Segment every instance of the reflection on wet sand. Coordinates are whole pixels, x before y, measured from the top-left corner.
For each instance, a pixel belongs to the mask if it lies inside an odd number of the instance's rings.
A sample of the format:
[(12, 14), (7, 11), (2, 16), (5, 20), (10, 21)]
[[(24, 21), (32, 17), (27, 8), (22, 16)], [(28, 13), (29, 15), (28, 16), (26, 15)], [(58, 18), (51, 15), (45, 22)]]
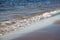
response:
[(53, 23), (55, 24), (60, 24), (60, 20), (58, 20)]
[(58, 25), (54, 24), (56, 25), (51, 25), (46, 27), (46, 28), (35, 30), (35, 31), (25, 35), (21, 37), (18, 37), (12, 40), (60, 40), (60, 25)]

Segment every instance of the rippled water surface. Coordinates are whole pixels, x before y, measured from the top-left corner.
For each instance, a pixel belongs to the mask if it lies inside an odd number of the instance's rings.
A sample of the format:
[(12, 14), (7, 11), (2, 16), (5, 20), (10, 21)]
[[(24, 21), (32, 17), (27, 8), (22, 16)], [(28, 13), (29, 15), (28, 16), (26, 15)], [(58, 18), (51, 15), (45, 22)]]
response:
[(54, 0), (54, 3), (53, 0), (36, 0), (38, 1), (30, 0), (24, 0), (26, 1), (22, 0), (16, 0), (18, 1), (14, 0), (8, 0), (10, 1), (4, 0), (6, 1), (0, 0), (0, 20), (1, 20), (5, 19), (3, 20), (7, 19), (11, 19), (20, 17), (25, 16), (32, 15), (30, 14), (38, 13), (36, 14), (50, 10), (59, 9), (60, 7), (60, 1), (58, 0), (56, 1)]

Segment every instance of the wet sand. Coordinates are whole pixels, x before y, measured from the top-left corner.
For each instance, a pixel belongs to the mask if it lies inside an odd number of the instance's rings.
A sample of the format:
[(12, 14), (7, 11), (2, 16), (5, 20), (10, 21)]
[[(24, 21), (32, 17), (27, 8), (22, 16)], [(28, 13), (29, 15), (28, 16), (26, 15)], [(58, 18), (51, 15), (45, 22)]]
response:
[(60, 20), (58, 20), (53, 23), (55, 24), (60, 24)]
[(60, 25), (51, 25), (43, 29), (41, 29), (35, 30), (35, 31), (25, 35), (23, 37), (19, 37), (12, 40), (60, 40)]

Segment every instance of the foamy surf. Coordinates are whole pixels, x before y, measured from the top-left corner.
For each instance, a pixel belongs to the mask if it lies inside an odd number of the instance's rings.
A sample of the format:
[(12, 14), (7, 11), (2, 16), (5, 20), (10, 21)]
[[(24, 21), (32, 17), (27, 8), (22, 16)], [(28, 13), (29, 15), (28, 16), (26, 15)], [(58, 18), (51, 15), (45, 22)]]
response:
[(47, 12), (41, 14), (37, 14), (31, 17), (30, 17), (23, 19), (19, 20), (21, 19), (17, 20), (19, 19), (14, 19), (2, 22), (0, 22), (0, 36), (2, 36), (6, 34), (8, 34), (12, 32), (19, 30), (18, 29), (22, 30), (27, 27), (28, 27), (33, 24), (37, 22), (37, 23), (41, 21), (42, 20), (52, 17), (54, 16), (52, 15), (56, 16), (57, 13), (57, 15), (60, 14), (59, 11), (60, 13), (60, 9), (56, 9), (58, 10), (55, 10)]
[[(60, 14), (58, 15), (53, 16), (55, 17), (49, 17), (47, 20), (46, 17), (42, 20), (41, 19), (38, 23), (37, 21), (30, 25), (31, 26), (26, 26), (24, 29), (20, 30), (20, 29), (17, 31), (12, 32), (8, 34), (4, 34), (6, 35), (0, 37), (1, 40), (10, 40), (19, 36), (20, 38), (22, 36), (35, 30), (44, 28), (48, 25), (50, 25), (57, 20), (60, 20)], [(47, 23), (48, 23), (48, 24), (47, 25)]]

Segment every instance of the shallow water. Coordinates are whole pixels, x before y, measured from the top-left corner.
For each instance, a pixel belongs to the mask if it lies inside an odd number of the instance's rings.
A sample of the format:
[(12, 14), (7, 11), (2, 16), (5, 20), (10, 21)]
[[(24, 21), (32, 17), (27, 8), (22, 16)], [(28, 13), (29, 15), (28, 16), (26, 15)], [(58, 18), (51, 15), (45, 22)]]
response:
[(35, 30), (35, 31), (25, 35), (21, 37), (18, 37), (12, 40), (60, 40), (60, 25), (50, 25), (42, 29)]

